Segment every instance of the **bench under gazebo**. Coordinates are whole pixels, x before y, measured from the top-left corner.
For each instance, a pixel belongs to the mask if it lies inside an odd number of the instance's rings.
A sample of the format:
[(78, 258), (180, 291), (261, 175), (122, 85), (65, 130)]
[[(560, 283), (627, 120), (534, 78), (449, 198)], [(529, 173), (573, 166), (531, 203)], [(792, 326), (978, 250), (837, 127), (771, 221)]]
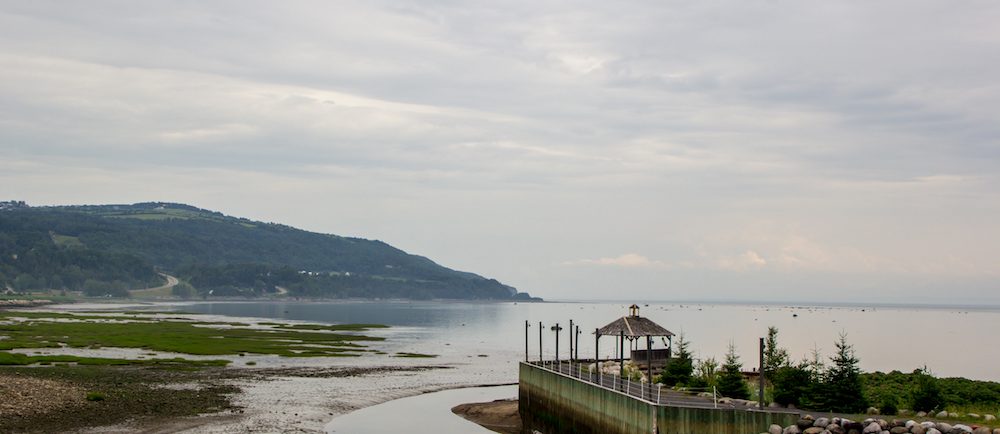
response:
[[(629, 307), (629, 315), (620, 318), (595, 331), (598, 344), (601, 336), (614, 336), (618, 338), (620, 365), (624, 376), (624, 349), (626, 340), (630, 342), (630, 359), (637, 364), (645, 364), (648, 380), (652, 383), (653, 379), (652, 375), (654, 363), (659, 365), (664, 366), (671, 356), (672, 339), (673, 333), (647, 318), (639, 316), (639, 307), (634, 304)], [(652, 337), (659, 337), (666, 338), (668, 342), (667, 347), (662, 349), (652, 349)], [(645, 337), (646, 349), (632, 349), (632, 343), (636, 343), (639, 339)]]

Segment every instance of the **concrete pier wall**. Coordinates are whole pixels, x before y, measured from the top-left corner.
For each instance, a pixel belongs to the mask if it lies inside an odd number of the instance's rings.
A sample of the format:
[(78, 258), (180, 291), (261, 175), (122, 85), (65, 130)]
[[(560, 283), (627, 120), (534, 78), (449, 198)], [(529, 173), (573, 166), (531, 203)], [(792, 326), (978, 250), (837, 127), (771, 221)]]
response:
[(771, 423), (783, 426), (794, 424), (798, 418), (796, 414), (730, 409), (695, 408), (658, 405), (533, 365), (520, 363), (519, 407), (525, 433), (529, 434), (536, 430), (544, 434), (652, 434), (755, 434), (766, 432)]

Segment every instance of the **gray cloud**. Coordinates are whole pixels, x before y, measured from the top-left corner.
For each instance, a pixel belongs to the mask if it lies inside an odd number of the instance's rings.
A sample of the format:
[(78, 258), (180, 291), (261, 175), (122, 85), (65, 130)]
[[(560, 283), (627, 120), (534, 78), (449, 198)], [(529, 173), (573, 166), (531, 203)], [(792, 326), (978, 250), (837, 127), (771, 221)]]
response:
[(329, 2), (104, 2), (81, 4), (37, 1), (0, 5), (0, 195), (37, 204), (172, 200), (320, 231), (379, 238), (456, 267), (488, 274), (527, 290), (552, 297), (600, 298), (618, 281), (643, 298), (690, 298), (663, 288), (703, 288), (706, 298), (740, 298), (748, 288), (768, 288), (776, 297), (837, 297), (884, 288), (884, 298), (935, 297), (935, 288), (956, 288), (969, 299), (1000, 300), (991, 292), (1000, 273), (1000, 196), (1000, 92), (995, 77), (1000, 68), (1000, 7), (992, 2), (842, 2), (829, 4), (716, 2), (607, 3)]

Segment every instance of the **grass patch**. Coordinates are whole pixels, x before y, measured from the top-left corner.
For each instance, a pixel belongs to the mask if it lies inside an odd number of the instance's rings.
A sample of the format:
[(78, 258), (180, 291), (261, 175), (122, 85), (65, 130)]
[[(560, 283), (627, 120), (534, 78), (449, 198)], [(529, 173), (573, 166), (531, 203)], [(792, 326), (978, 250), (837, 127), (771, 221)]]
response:
[(329, 331), (366, 331), (371, 329), (388, 328), (389, 326), (378, 324), (348, 324), (330, 325), (308, 324), (287, 324), (265, 323), (258, 323), (261, 325), (271, 325), (277, 328), (293, 330)]
[[(104, 322), (108, 320), (124, 320), (137, 321), (135, 317), (79, 315), (64, 313), (26, 312), (0, 312), (0, 319), (15, 317), (28, 318), (29, 320), (0, 325), (0, 336), (8, 337), (0, 340), (0, 351), (21, 348), (55, 348), (65, 346), (76, 348), (106, 347), (139, 348), (151, 351), (171, 352), (198, 355), (235, 355), (243, 353), (268, 354), (291, 357), (353, 356), (364, 347), (361, 342), (381, 341), (385, 338), (333, 332), (367, 330), (377, 325), (294, 326), (271, 329), (246, 329), (242, 323), (231, 323), (161, 320), (152, 318), (139, 318), (140, 322)], [(46, 321), (46, 319), (78, 320), (70, 322)], [(218, 328), (213, 325), (229, 325), (241, 328)]]
[(391, 357), (410, 358), (434, 358), (438, 357), (437, 355), (417, 353), (405, 352), (398, 352)]
[(97, 358), (66, 355), (47, 355), (31, 356), (19, 353), (12, 353), (0, 350), (0, 366), (22, 366), (35, 364), (44, 365), (51, 365), (55, 363), (73, 364), (89, 366), (108, 366), (137, 365), (158, 366), (169, 365), (173, 366), (180, 365), (194, 367), (225, 366), (230, 362), (226, 360), (192, 360), (180, 358), (162, 359), (148, 359), (142, 360), (107, 358)]
[(106, 397), (104, 393), (98, 392), (88, 392), (86, 396), (86, 400), (91, 402), (104, 401)]

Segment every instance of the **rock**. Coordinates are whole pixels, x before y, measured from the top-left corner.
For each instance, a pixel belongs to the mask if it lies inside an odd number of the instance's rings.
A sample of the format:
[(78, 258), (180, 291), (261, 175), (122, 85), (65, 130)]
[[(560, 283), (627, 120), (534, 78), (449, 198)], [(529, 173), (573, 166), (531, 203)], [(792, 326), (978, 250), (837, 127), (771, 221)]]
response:
[(901, 419), (892, 419), (889, 423), (889, 428), (896, 427), (900, 427), (905, 426), (906, 421)]
[(786, 427), (782, 432), (782, 434), (801, 434), (801, 431), (797, 425), (793, 425)]
[(907, 428), (902, 426), (896, 426), (891, 428), (889, 431), (892, 434), (903, 434), (908, 433), (911, 431)]
[(862, 432), (862, 434), (880, 434), (882, 431), (882, 427), (876, 422), (869, 422), (865, 427)]
[(958, 413), (954, 412), (949, 412), (948, 415), (949, 419), (950, 418), (956, 419), (960, 417)]
[(813, 416), (810, 414), (806, 414), (802, 416), (801, 415), (801, 419), (813, 421), (815, 420)]
[(827, 431), (828, 431), (832, 434), (845, 434), (846, 432), (839, 424), (831, 423), (825, 427)]
[(1000, 428), (996, 428), (993, 430), (993, 434), (1000, 434)]
[(943, 411), (943, 410), (939, 412), (936, 415), (937, 418), (944, 418), (948, 417), (948, 415), (947, 411)]
[(907, 420), (903, 426), (910, 428), (915, 425), (918, 425), (916, 421), (912, 420)]
[(867, 409), (865, 414), (872, 415), (878, 415), (880, 414), (878, 409), (874, 407), (870, 407)]
[(969, 413), (968, 412), (967, 417), (975, 419), (979, 419), (981, 417), (979, 414), (973, 413)]
[(927, 413), (923, 411), (920, 411), (916, 413), (916, 416), (921, 418), (926, 417), (927, 417)]
[(759, 406), (759, 403), (756, 401), (747, 401), (743, 404), (746, 406), (755, 408)]
[(993, 431), (987, 427), (979, 427), (975, 429), (974, 428), (973, 433), (976, 434), (992, 434)]
[(925, 434), (942, 434), (942, 432), (937, 429), (933, 427), (929, 428), (928, 428)]
[(769, 427), (768, 432), (770, 434), (782, 434), (783, 430), (781, 426), (776, 424), (773, 424)]
[(952, 427), (952, 433), (972, 433), (973, 429), (970, 427), (966, 425), (962, 424), (957, 424)]
[(815, 420), (813, 424), (814, 426), (824, 428), (828, 426), (831, 423), (829, 419), (825, 417), (820, 417)]
[(928, 430), (927, 429), (927, 428), (923, 426), (918, 424), (919, 425), (915, 425), (910, 428), (910, 432), (913, 434), (926, 434)]
[(813, 420), (811, 419), (807, 419), (803, 417), (796, 422), (796, 424), (800, 430), (804, 430), (808, 428), (813, 426)]
[(803, 434), (819, 434), (825, 431), (823, 428), (817, 427), (813, 426), (815, 427), (810, 427), (804, 430), (803, 429)]
[(992, 422), (997, 420), (996, 416), (991, 414), (988, 414), (984, 415), (984, 421), (988, 422)]
[(943, 433), (950, 433), (952, 429), (952, 427), (949, 423), (940, 422), (936, 424), (935, 428), (936, 428)]
[(783, 406), (782, 405), (775, 402), (772, 402), (768, 404), (768, 408), (783, 408)]
[(927, 429), (934, 428), (936, 428), (936, 423), (931, 421), (923, 421), (925, 422), (921, 422), (921, 426), (922, 426)]
[(911, 412), (911, 411), (907, 409), (901, 409), (897, 411), (900, 416), (906, 416), (912, 413)]
[(883, 419), (877, 419), (876, 421), (882, 429), (883, 430), (887, 430), (890, 426), (889, 422)]

